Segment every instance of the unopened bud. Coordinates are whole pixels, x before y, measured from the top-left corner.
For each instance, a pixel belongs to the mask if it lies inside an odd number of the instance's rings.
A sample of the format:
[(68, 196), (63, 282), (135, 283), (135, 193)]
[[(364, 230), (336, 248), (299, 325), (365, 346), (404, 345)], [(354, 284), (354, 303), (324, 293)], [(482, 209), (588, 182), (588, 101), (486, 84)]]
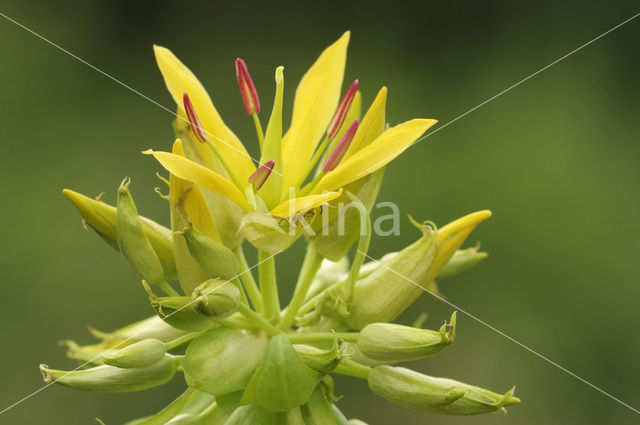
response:
[(333, 151), (330, 156), (327, 160), (323, 167), (323, 172), (327, 172), (331, 171), (335, 169), (346, 154), (353, 139), (357, 130), (359, 124), (358, 120), (354, 120), (350, 125), (342, 138)]
[(239, 289), (231, 282), (218, 279), (210, 279), (195, 288), (193, 294), (194, 305), (196, 309), (204, 314), (213, 318), (224, 318), (229, 316), (237, 311), (241, 298)]
[[(99, 200), (95, 200), (79, 193), (68, 189), (64, 189), (63, 193), (74, 205), (83, 218), (85, 224), (92, 228), (98, 235), (110, 245), (116, 249), (118, 248), (116, 237), (116, 208)], [(148, 239), (162, 264), (166, 279), (175, 280), (177, 276), (173, 252), (171, 230), (143, 216), (138, 216), (143, 226), (144, 231)]]
[(147, 237), (142, 224), (139, 219), (136, 207), (129, 190), (130, 179), (125, 178), (120, 186), (118, 190), (118, 197), (116, 219), (116, 236), (120, 250), (124, 256), (133, 266), (144, 280), (154, 284), (158, 284), (164, 282), (164, 273), (162, 265)]
[(345, 120), (348, 111), (355, 96), (359, 86), (359, 81), (355, 80), (351, 85), (345, 94), (338, 107), (328, 126), (327, 131), (327, 136), (330, 140), (336, 135), (342, 126)]
[(121, 368), (141, 368), (150, 366), (162, 360), (166, 353), (165, 344), (161, 341), (157, 339), (147, 339), (134, 343), (121, 349), (113, 349), (104, 353), (101, 357), (105, 364)]
[(294, 348), (301, 360), (310, 368), (321, 373), (326, 374), (332, 371), (339, 363), (343, 356), (343, 347), (336, 341), (333, 346), (333, 347), (327, 350), (308, 345), (298, 344), (293, 345)]
[(205, 132), (197, 115), (194, 107), (187, 93), (185, 91), (183, 94), (183, 105), (191, 128), (194, 134), (199, 141), (203, 143), (206, 142), (207, 138)]
[(171, 326), (181, 330), (194, 331), (198, 331), (209, 328), (215, 325), (211, 317), (196, 309), (194, 300), (190, 297), (186, 296), (181, 296), (159, 297), (154, 294), (144, 280), (143, 285), (149, 294), (149, 301), (159, 317)]
[(416, 360), (433, 355), (445, 348), (454, 341), (456, 315), (454, 311), (449, 324), (442, 325), (439, 332), (435, 331), (388, 323), (375, 323), (365, 326), (358, 335), (357, 345), (360, 351), (367, 357), (374, 360), (389, 362), (396, 362)]
[(257, 91), (251, 78), (246, 65), (243, 59), (237, 58), (235, 63), (236, 69), (237, 79), (240, 89), (245, 109), (248, 115), (260, 112), (260, 104)]
[(369, 386), (373, 392), (396, 404), (406, 407), (431, 413), (455, 415), (470, 415), (494, 412), (502, 410), (507, 406), (520, 403), (519, 399), (513, 396), (513, 389), (502, 395), (484, 389), (446, 378), (437, 378), (421, 374), (405, 368), (386, 366), (379, 366), (372, 369), (368, 379)]
[(79, 390), (94, 392), (128, 392), (144, 390), (162, 385), (169, 381), (175, 374), (177, 366), (177, 361), (173, 356), (165, 355), (163, 359), (151, 366), (143, 368), (133, 368), (127, 369), (104, 365), (82, 370), (66, 371), (51, 369), (46, 365), (40, 365), (40, 370), (46, 383), (55, 383)]
[(275, 164), (274, 160), (271, 160), (261, 165), (248, 179), (248, 182), (253, 185), (254, 189), (257, 191), (262, 187), (269, 177), (272, 171)]
[(238, 275), (239, 267), (237, 259), (233, 252), (222, 244), (218, 242), (197, 230), (193, 226), (189, 226), (183, 231), (184, 237), (190, 253), (200, 266), (208, 278), (221, 278), (226, 280), (235, 278)]
[(453, 256), (442, 270), (438, 273), (437, 278), (445, 278), (454, 276), (474, 266), (481, 261), (487, 258), (488, 254), (485, 252), (479, 252), (479, 246), (457, 250)]

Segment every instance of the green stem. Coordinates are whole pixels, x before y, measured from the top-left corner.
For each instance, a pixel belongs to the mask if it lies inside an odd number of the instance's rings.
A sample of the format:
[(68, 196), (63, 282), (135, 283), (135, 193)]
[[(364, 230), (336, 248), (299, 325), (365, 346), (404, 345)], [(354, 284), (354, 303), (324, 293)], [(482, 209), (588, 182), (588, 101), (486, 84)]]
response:
[(261, 152), (262, 152), (264, 140), (264, 135), (262, 127), (258, 116), (256, 112), (253, 112), (252, 115), (254, 122)]
[(361, 364), (351, 360), (345, 358), (341, 360), (337, 367), (333, 371), (333, 372), (345, 375), (359, 378), (367, 380), (372, 369), (369, 367)]
[(259, 275), (260, 289), (262, 297), (263, 309), (263, 315), (270, 323), (276, 323), (280, 318), (280, 307), (276, 277), (275, 262), (274, 256), (260, 249), (258, 253), (259, 267), (258, 265)]
[(208, 138), (206, 138), (207, 143), (213, 151), (216, 156), (223, 166), (230, 178), (240, 191), (244, 193), (244, 185), (240, 181), (230, 165), (226, 159), (222, 154), (216, 145)]
[(248, 299), (241, 282), (240, 281), (238, 277), (235, 277), (232, 281), (232, 282), (238, 289), (240, 293), (241, 298), (241, 302), (246, 305), (250, 304), (249, 303)]
[(261, 313), (263, 309), (261, 295), (253, 275), (248, 265), (241, 246), (238, 246), (234, 251), (239, 263), (241, 272), (240, 277), (252, 305), (256, 312)]
[(348, 304), (351, 303), (353, 296), (355, 284), (361, 268), (366, 258), (370, 243), (371, 237), (371, 221), (367, 210), (363, 203), (354, 195), (350, 192), (347, 191), (347, 195), (356, 205), (360, 214), (358, 215), (361, 221), (365, 215), (366, 219), (366, 233), (363, 235), (361, 234), (355, 254), (351, 269), (344, 286), (345, 298)]
[(298, 280), (295, 287), (294, 294), (278, 327), (284, 330), (289, 329), (297, 316), (299, 310), (305, 299), (312, 282), (318, 271), (322, 263), (323, 257), (319, 255), (313, 245), (309, 243)]
[(286, 335), (292, 343), (303, 343), (326, 342), (332, 342), (337, 338), (349, 342), (357, 342), (358, 332), (291, 332)]
[(318, 293), (305, 302), (299, 310), (298, 315), (303, 316), (314, 308), (317, 301), (322, 295), (342, 286), (347, 282), (346, 278), (345, 280), (341, 280), (329, 286)]
[(166, 280), (162, 280), (164, 281), (158, 282), (158, 285), (167, 295), (177, 297), (181, 296)]
[(169, 351), (179, 347), (184, 344), (196, 338), (205, 332), (204, 329), (203, 331), (193, 332), (184, 335), (172, 340), (165, 343), (165, 350)]
[(240, 304), (239, 306), (239, 310), (250, 323), (261, 329), (270, 336), (276, 335), (282, 332), (276, 328), (263, 317), (252, 310), (246, 305)]
[(298, 180), (295, 185), (296, 188), (300, 187), (304, 182), (317, 163), (328, 144), (330, 140), (325, 134), (325, 136), (319, 147), (316, 150), (312, 158)]

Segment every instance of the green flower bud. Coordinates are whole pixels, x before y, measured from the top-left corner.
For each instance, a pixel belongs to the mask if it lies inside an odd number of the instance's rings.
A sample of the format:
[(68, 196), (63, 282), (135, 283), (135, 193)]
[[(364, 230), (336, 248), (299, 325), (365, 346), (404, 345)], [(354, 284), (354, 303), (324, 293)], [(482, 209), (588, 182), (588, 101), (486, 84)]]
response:
[(196, 309), (194, 300), (190, 297), (185, 296), (157, 297), (151, 290), (144, 280), (143, 285), (149, 294), (149, 301), (159, 317), (171, 326), (182, 330), (193, 331), (197, 331), (209, 328), (216, 324), (211, 317), (205, 314), (201, 310)]
[(239, 289), (231, 282), (218, 279), (210, 279), (195, 288), (192, 297), (194, 301), (194, 308), (206, 315), (215, 318), (225, 318), (237, 311), (241, 298)]
[(150, 366), (162, 360), (166, 353), (165, 344), (161, 341), (157, 339), (146, 339), (141, 341), (137, 342), (118, 350), (111, 350), (103, 354), (101, 358), (105, 364), (122, 368), (141, 368)]
[(234, 278), (238, 275), (239, 267), (238, 262), (233, 252), (220, 243), (200, 232), (192, 226), (188, 226), (183, 232), (186, 243), (191, 254), (198, 263), (208, 278), (221, 278), (225, 280), (229, 280)]
[(268, 339), (263, 333), (257, 334), (242, 330), (221, 327), (209, 330), (191, 342), (187, 349), (182, 364), (183, 369), (190, 379), (189, 385), (207, 393), (214, 395), (226, 394), (244, 389), (262, 361), (267, 345)]
[(271, 338), (263, 361), (251, 379), (245, 391), (242, 402), (249, 404), (256, 404), (276, 412), (285, 412), (306, 403), (314, 389), (324, 376), (305, 365), (297, 354), (287, 336), (282, 333)]
[[(118, 249), (118, 244), (116, 238), (116, 208), (101, 201), (92, 199), (81, 194), (65, 188), (62, 193), (72, 202), (84, 219), (84, 223), (90, 227), (109, 244), (116, 249)], [(177, 279), (177, 275), (173, 252), (171, 230), (143, 216), (138, 216), (141, 222), (145, 233), (150, 243), (158, 257), (162, 265), (166, 279), (171, 280)]]
[(368, 379), (369, 386), (373, 392), (396, 404), (406, 407), (432, 413), (455, 415), (470, 415), (500, 411), (507, 406), (520, 403), (519, 399), (513, 396), (513, 389), (502, 395), (480, 388), (449, 379), (432, 377), (418, 373), (408, 369), (388, 366), (379, 366), (372, 369)]
[(167, 324), (157, 316), (152, 316), (148, 318), (131, 324), (109, 333), (90, 328), (90, 332), (97, 338), (103, 339), (106, 344), (115, 341), (120, 342), (124, 340), (128, 340), (127, 345), (145, 339), (153, 338), (158, 339), (163, 342), (168, 342), (186, 334), (187, 332), (177, 329)]
[(487, 258), (488, 254), (485, 252), (479, 252), (479, 246), (473, 247), (461, 250), (457, 250), (453, 256), (446, 265), (439, 273), (436, 277), (441, 278), (445, 278), (454, 276), (474, 266), (481, 261)]
[(246, 405), (237, 408), (225, 423), (224, 421), (224, 425), (245, 425), (249, 424), (272, 425), (279, 425), (279, 414), (256, 405)]
[(326, 374), (332, 371), (338, 364), (343, 357), (343, 346), (336, 340), (332, 348), (325, 350), (310, 345), (298, 344), (293, 345), (294, 348), (302, 362), (312, 369), (323, 374)]
[(326, 259), (322, 261), (321, 266), (313, 280), (310, 287), (305, 300), (306, 301), (317, 294), (324, 290), (331, 285), (346, 278), (349, 267), (349, 262), (347, 257), (343, 257), (340, 261), (334, 262)]
[(93, 368), (68, 372), (64, 371), (51, 369), (46, 365), (39, 365), (45, 383), (55, 383), (75, 389), (92, 392), (127, 392), (138, 391), (159, 386), (169, 381), (175, 374), (178, 361), (172, 356), (166, 355), (161, 361), (149, 367), (125, 369), (107, 365), (98, 366)]
[(162, 265), (157, 255), (153, 249), (147, 237), (142, 224), (138, 217), (137, 209), (129, 191), (130, 179), (125, 178), (118, 189), (118, 197), (116, 219), (116, 236), (120, 250), (125, 257), (134, 267), (143, 279), (154, 284), (160, 284), (164, 282), (164, 273)]
[(202, 393), (189, 387), (186, 391), (159, 412), (151, 416), (134, 420), (124, 425), (164, 425), (186, 408), (195, 401), (202, 395), (208, 396), (210, 404), (214, 402), (214, 398), (206, 393)]
[(331, 407), (332, 403), (323, 391), (323, 385), (318, 385), (309, 398), (308, 402), (301, 408), (305, 423), (313, 425), (336, 425), (336, 421)]
[(352, 303), (349, 308), (350, 315), (346, 320), (350, 327), (354, 329), (361, 329), (367, 324), (377, 322), (389, 322), (393, 320), (418, 298), (417, 297), (424, 291), (411, 282), (421, 282), (425, 280), (432, 261), (436, 254), (436, 246), (434, 232), (430, 224), (418, 225), (422, 233), (422, 237), (390, 259), (385, 265), (380, 267), (363, 279), (356, 282)]
[(456, 312), (451, 315), (450, 325), (443, 324), (438, 333), (435, 331), (388, 323), (376, 323), (365, 326), (358, 335), (357, 345), (360, 351), (367, 357), (374, 360), (389, 362), (398, 362), (415, 360), (433, 355), (440, 351), (453, 342), (455, 335)]

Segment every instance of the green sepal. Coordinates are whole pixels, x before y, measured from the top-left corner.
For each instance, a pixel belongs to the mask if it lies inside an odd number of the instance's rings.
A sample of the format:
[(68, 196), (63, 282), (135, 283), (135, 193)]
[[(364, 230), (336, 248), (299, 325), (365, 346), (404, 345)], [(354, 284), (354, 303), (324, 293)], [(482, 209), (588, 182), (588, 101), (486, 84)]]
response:
[(118, 197), (116, 213), (116, 237), (119, 249), (127, 260), (132, 264), (142, 278), (148, 282), (154, 284), (162, 284), (164, 281), (164, 271), (162, 265), (147, 236), (141, 221), (139, 219), (138, 213), (134, 202), (129, 190), (130, 179), (125, 178), (118, 189)]
[(368, 381), (369, 386), (373, 392), (390, 401), (405, 407), (432, 413), (455, 415), (471, 415), (501, 411), (507, 406), (520, 403), (519, 399), (513, 396), (513, 389), (503, 395), (484, 389), (446, 378), (437, 378), (421, 374), (405, 368), (386, 366), (379, 366), (372, 369)]
[[(159, 412), (149, 417), (141, 418), (128, 422), (124, 425), (164, 425), (177, 415), (191, 402), (196, 398), (199, 392), (189, 387), (186, 391)], [(208, 395), (213, 400), (213, 397)]]
[(47, 365), (39, 365), (46, 384), (52, 382), (75, 389), (90, 392), (130, 392), (143, 390), (159, 386), (169, 381), (175, 374), (178, 362), (172, 355), (166, 355), (161, 361), (149, 367), (143, 368), (133, 368), (127, 369), (104, 365), (82, 370), (68, 371), (49, 369)]
[(436, 354), (453, 342), (455, 335), (456, 312), (451, 315), (450, 324), (445, 324), (437, 331), (422, 329), (391, 323), (374, 323), (366, 326), (359, 332), (357, 343), (358, 348), (363, 355), (374, 360), (388, 362), (399, 362), (416, 360)]
[(212, 239), (200, 232), (192, 226), (188, 226), (183, 230), (184, 237), (190, 252), (208, 278), (221, 278), (225, 280), (229, 280), (237, 277), (239, 267), (237, 259), (233, 252), (224, 246), (223, 244)]
[[(83, 222), (90, 227), (104, 240), (115, 249), (119, 249), (116, 237), (116, 208), (99, 200), (95, 200), (72, 190), (66, 189), (62, 192), (74, 205), (83, 218)], [(171, 280), (177, 279), (177, 275), (173, 252), (171, 230), (146, 217), (138, 216), (143, 226), (144, 231), (150, 243), (162, 264), (163, 271), (166, 279)]]
[(165, 344), (161, 341), (157, 339), (146, 339), (134, 343), (121, 349), (108, 351), (101, 356), (101, 360), (106, 364), (117, 367), (124, 368), (142, 368), (150, 366), (162, 360), (166, 353)]
[(232, 414), (241, 404), (242, 397), (245, 390), (240, 390), (229, 393), (224, 394), (220, 394), (215, 397), (217, 403), (222, 410), (228, 414)]
[(225, 425), (246, 425), (250, 424), (269, 425), (279, 425), (279, 414), (256, 405), (247, 405), (238, 407), (224, 424)]
[(225, 394), (244, 389), (262, 360), (266, 349), (268, 340), (266, 336), (261, 333), (257, 334), (242, 330), (221, 327), (209, 330), (191, 342), (187, 349), (182, 364), (183, 369), (190, 379), (189, 385), (213, 395)]
[(245, 391), (242, 402), (248, 404), (256, 404), (277, 412), (285, 412), (301, 405), (306, 402), (323, 375), (311, 369), (303, 363), (286, 335), (280, 334), (271, 338), (263, 361), (251, 379)]
[(329, 202), (329, 207), (321, 209), (321, 213), (314, 222), (312, 227), (316, 235), (312, 238), (312, 242), (319, 253), (324, 257), (333, 261), (338, 261), (346, 255), (351, 247), (358, 239), (361, 233), (360, 213), (359, 209), (353, 206), (347, 192), (351, 193), (359, 199), (369, 214), (373, 206), (381, 186), (384, 174), (384, 168), (378, 171), (345, 186), (343, 194), (336, 199)]
[(301, 236), (304, 231), (304, 226), (298, 218), (286, 218), (258, 212), (250, 212), (243, 217), (241, 225), (241, 230), (245, 238), (256, 248), (270, 254), (275, 254), (287, 249), (290, 246)]

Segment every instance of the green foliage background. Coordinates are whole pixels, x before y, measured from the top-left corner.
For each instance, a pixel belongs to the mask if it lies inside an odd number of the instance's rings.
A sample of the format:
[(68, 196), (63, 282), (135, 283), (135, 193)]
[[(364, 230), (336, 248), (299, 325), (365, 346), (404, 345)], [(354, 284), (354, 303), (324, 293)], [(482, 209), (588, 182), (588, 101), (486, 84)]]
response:
[[(639, 18), (419, 143), (388, 167), (380, 199), (398, 203), (402, 213), (443, 224), (466, 213), (490, 207), (495, 216), (472, 235), (490, 254), (489, 260), (464, 275), (440, 284), (448, 300), (633, 406), (640, 408), (639, 272), (640, 226), (640, 157), (638, 108)], [(151, 98), (174, 109), (152, 57), (152, 42), (167, 46), (188, 64), (210, 91), (220, 112), (237, 134), (255, 148), (252, 124), (244, 112), (235, 82), (233, 60), (239, 55), (247, 61), (267, 112), (273, 97), (273, 69), (284, 64), (287, 106), (291, 106), (295, 84), (320, 51), (347, 29), (353, 30), (346, 79), (359, 78), (366, 105), (382, 85), (389, 86), (388, 119), (392, 124), (414, 117), (437, 118), (442, 125), (638, 12), (636, 2), (543, 2), (189, 2), (61, 1), (0, 2), (0, 10)], [(0, 252), (1, 288), (0, 410), (43, 386), (37, 367), (42, 361), (65, 369), (74, 366), (57, 342), (66, 338), (91, 343), (85, 325), (107, 330), (153, 313), (132, 269), (94, 234), (82, 230), (78, 213), (60, 193), (64, 186), (114, 202), (117, 185), (124, 176), (132, 177), (132, 192), (142, 213), (167, 223), (167, 206), (153, 192), (157, 163), (139, 153), (146, 148), (168, 149), (172, 141), (171, 115), (0, 17), (0, 178), (2, 195)], [(347, 396), (339, 404), (348, 414), (374, 424), (542, 424), (623, 424), (637, 421), (636, 414), (461, 313), (456, 343), (437, 357), (412, 364), (418, 370), (504, 391), (515, 384), (524, 404), (511, 408), (509, 414), (467, 418), (429, 416), (396, 407), (369, 392), (364, 382), (340, 378), (336, 392)], [(152, 412), (173, 398), (183, 384), (178, 376), (169, 386), (141, 393), (118, 395), (88, 394), (56, 387), (46, 389), (1, 416), (0, 424), (89, 424), (96, 415), (112, 425)], [(428, 326), (435, 328), (452, 313), (449, 307), (425, 294), (402, 319), (410, 322), (422, 309), (429, 312)], [(371, 252), (377, 256), (406, 245), (419, 235), (405, 219), (400, 237), (374, 238)], [(281, 255), (278, 273), (283, 286), (290, 289), (301, 260), (301, 250)]]

